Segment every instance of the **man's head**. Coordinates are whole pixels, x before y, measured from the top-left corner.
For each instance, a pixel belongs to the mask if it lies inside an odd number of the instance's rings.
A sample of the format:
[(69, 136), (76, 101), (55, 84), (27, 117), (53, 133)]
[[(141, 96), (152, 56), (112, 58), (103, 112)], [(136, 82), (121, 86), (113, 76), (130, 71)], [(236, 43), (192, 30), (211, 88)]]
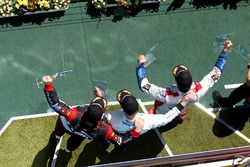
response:
[(117, 99), (120, 104), (122, 107), (125, 113), (129, 116), (133, 115), (134, 114), (138, 111), (138, 103), (136, 99), (129, 91), (124, 89), (124, 90), (119, 91), (117, 94)]
[(188, 69), (185, 65), (181, 64), (179, 65), (178, 65), (174, 67), (172, 72), (175, 78), (177, 86), (180, 91), (184, 93), (188, 92), (188, 91), (190, 88), (192, 84), (192, 77)]
[(88, 122), (94, 125), (96, 125), (98, 121), (102, 118), (102, 116), (106, 109), (107, 105), (107, 100), (101, 97), (95, 97), (91, 102), (86, 112), (84, 113), (83, 118)]

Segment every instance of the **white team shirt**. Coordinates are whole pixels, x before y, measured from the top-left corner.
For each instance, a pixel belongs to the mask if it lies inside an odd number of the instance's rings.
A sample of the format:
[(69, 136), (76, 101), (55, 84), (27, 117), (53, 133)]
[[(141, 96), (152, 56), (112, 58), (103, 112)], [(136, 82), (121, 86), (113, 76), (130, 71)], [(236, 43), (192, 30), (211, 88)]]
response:
[[(159, 87), (153, 84), (149, 83), (148, 79), (144, 78), (141, 83), (141, 87), (143, 91), (149, 94), (155, 98), (157, 100), (163, 103), (162, 105), (157, 107), (156, 112), (162, 114), (166, 113), (182, 100), (181, 99), (187, 94), (179, 91), (176, 85), (167, 86), (166, 88)], [(215, 82), (219, 79), (215, 77), (216, 75), (221, 74), (220, 70), (218, 68), (214, 67), (211, 72), (206, 75), (201, 81), (197, 83), (195, 82), (192, 83), (191, 88), (192, 89), (196, 92), (196, 96), (192, 102), (190, 103), (194, 103), (196, 102), (207, 93), (208, 90), (213, 86)], [(148, 83), (151, 87), (149, 89), (145, 89), (144, 86), (147, 85)]]
[[(147, 114), (138, 112), (135, 117), (140, 117), (144, 119), (144, 125), (142, 130), (140, 134), (146, 133), (148, 130), (162, 126), (166, 125), (167, 124), (180, 114), (180, 111), (176, 108), (178, 107), (174, 107), (173, 109), (168, 112), (164, 114)], [(108, 121), (111, 125), (114, 130), (119, 133), (124, 134), (134, 129), (135, 128), (134, 124), (135, 120), (129, 120), (126, 116), (123, 110), (117, 110), (119, 111), (115, 111), (107, 112), (104, 114), (104, 116)]]

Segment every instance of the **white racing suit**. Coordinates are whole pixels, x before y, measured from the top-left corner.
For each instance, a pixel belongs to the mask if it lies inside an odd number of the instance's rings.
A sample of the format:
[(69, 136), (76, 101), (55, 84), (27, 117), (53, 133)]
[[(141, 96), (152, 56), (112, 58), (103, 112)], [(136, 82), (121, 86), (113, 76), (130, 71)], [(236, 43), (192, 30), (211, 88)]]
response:
[[(154, 97), (156, 101), (155, 103), (155, 107), (156, 113), (164, 114), (174, 107), (177, 103), (178, 104), (181, 100), (186, 94), (179, 91), (176, 85), (167, 86), (164, 88), (155, 85), (150, 83), (146, 77), (146, 70), (143, 64), (139, 64), (137, 68), (136, 69), (136, 74), (138, 82), (138, 85), (141, 91), (145, 92)], [(220, 74), (223, 72), (225, 64), (226, 64), (228, 56), (226, 52), (221, 52), (221, 53), (218, 57), (214, 66), (214, 67), (211, 72), (206, 75), (200, 82), (193, 82), (191, 86), (191, 89), (195, 89), (194, 90), (197, 94), (195, 99), (192, 103), (196, 102), (202, 97), (206, 94), (206, 93), (214, 84), (219, 78)]]
[[(177, 105), (172, 109), (168, 112), (164, 114), (154, 114), (156, 115), (140, 113), (138, 112), (135, 117), (135, 119), (138, 117), (140, 117), (144, 119), (144, 125), (142, 130), (140, 133), (140, 135), (145, 133), (149, 130), (155, 128), (166, 125), (167, 124), (180, 114), (180, 110), (184, 109), (183, 108), (180, 104)], [(135, 129), (134, 122), (134, 120), (129, 120), (126, 116), (123, 110), (119, 110), (117, 111), (106, 112), (104, 115), (104, 116), (108, 122), (112, 127), (115, 132), (117, 132), (121, 134), (124, 134), (134, 129)]]

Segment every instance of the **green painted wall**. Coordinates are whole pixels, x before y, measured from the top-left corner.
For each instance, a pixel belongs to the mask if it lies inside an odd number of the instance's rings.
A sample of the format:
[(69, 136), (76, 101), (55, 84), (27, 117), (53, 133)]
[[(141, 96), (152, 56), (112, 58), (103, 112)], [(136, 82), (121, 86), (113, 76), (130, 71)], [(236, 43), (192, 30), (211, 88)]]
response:
[[(218, 54), (213, 52), (213, 42), (217, 35), (233, 32), (236, 43), (241, 42), (245, 47), (250, 48), (249, 34), (250, 18), (249, 6), (240, 6), (235, 10), (224, 10), (222, 6), (196, 10), (186, 2), (179, 10), (164, 15), (168, 3), (162, 5), (159, 13), (147, 13), (143, 11), (135, 17), (125, 18), (121, 22), (112, 23), (112, 17), (103, 17), (101, 22), (97, 19), (91, 19), (85, 13), (85, 3), (73, 3), (62, 18), (53, 22), (46, 21), (40, 25), (25, 24), (16, 27), (8, 26), (1, 26), (0, 31), (1, 44), (0, 49), (0, 75), (2, 80), (0, 84), (1, 88), (0, 98), (1, 102), (0, 119), (0, 128), (4, 125), (11, 116), (25, 115), (45, 112), (49, 109), (42, 90), (37, 88), (36, 78), (40, 78), (45, 74), (50, 74), (65, 69), (73, 69), (74, 72), (63, 78), (56, 80), (55, 84), (61, 98), (70, 105), (88, 103), (92, 97), (92, 79), (108, 81), (109, 100), (115, 100), (115, 93), (119, 90), (125, 88), (130, 89), (136, 96), (144, 101), (153, 100), (148, 96), (142, 93), (138, 89), (134, 71), (136, 66), (135, 59), (138, 54), (144, 53), (156, 43), (160, 43), (155, 52), (158, 61), (148, 67), (148, 78), (151, 82), (163, 87), (174, 82), (171, 72), (174, 65), (181, 63), (187, 64), (193, 76), (194, 80), (198, 81), (211, 70)], [(230, 92), (224, 90), (223, 85), (233, 83), (244, 82), (246, 62), (236, 54), (232, 53), (221, 80), (213, 87), (220, 90), (225, 95)], [(211, 91), (200, 101), (208, 106), (211, 101)]]

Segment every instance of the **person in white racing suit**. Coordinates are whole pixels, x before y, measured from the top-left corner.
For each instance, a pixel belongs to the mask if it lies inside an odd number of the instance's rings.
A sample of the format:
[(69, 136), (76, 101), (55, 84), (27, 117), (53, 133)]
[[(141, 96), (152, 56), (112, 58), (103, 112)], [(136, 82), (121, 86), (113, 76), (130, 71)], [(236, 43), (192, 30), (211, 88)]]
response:
[[(207, 92), (214, 84), (220, 77), (223, 71), (228, 58), (228, 52), (232, 45), (231, 39), (224, 42), (224, 47), (222, 51), (218, 57), (213, 68), (211, 72), (210, 72), (199, 82), (193, 82), (192, 77), (190, 73), (188, 68), (183, 64), (178, 65), (174, 67), (172, 72), (176, 82), (176, 85), (171, 85), (164, 88), (155, 85), (149, 82), (146, 76), (146, 69), (144, 66), (144, 64), (147, 60), (146, 56), (142, 55), (138, 55), (137, 61), (138, 65), (136, 69), (136, 73), (138, 84), (140, 90), (147, 93), (155, 98), (155, 102), (154, 109), (148, 112), (152, 114), (159, 113), (163, 114), (167, 112), (180, 102), (180, 101), (190, 90), (195, 92), (196, 96), (192, 103), (196, 102), (207, 93)], [(186, 118), (188, 111), (187, 107), (178, 117), (181, 124)]]
[(138, 112), (138, 103), (135, 97), (128, 90), (124, 89), (117, 93), (117, 99), (120, 104), (122, 108), (121, 110), (106, 112), (103, 116), (102, 121), (99, 121), (97, 127), (99, 131), (99, 135), (102, 135), (106, 139), (113, 141), (120, 146), (124, 146), (134, 139), (138, 138), (141, 135), (154, 128), (166, 125), (179, 115), (182, 109), (187, 106), (189, 102), (193, 101), (196, 95), (193, 91), (189, 91), (180, 101), (176, 106), (175, 106), (168, 112), (164, 114), (155, 114), (155, 115)]

